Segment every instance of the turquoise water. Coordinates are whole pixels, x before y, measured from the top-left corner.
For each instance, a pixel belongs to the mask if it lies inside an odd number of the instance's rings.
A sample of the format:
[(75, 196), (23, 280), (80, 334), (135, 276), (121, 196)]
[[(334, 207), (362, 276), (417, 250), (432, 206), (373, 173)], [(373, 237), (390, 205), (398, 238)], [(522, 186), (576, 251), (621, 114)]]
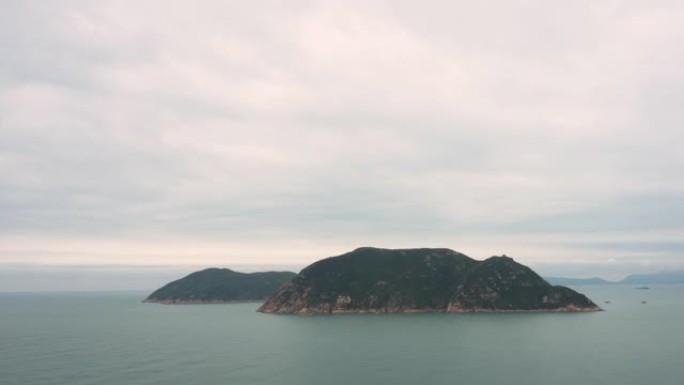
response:
[(8, 385), (57, 384), (386, 384), (674, 384), (684, 379), (684, 306), (684, 286), (656, 286), (648, 290), (636, 290), (633, 286), (617, 287), (594, 286), (577, 288), (606, 308), (604, 312), (572, 314), (533, 313), (491, 314), (442, 314), (287, 316), (255, 313), (258, 304), (164, 306), (138, 303), (148, 293), (44, 293), (32, 294), (0, 293), (0, 383)]

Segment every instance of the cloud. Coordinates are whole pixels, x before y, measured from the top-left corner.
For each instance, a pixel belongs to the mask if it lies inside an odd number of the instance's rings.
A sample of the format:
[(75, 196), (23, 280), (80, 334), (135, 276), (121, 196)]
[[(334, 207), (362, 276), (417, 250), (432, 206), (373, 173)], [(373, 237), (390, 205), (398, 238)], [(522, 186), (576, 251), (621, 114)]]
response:
[[(461, 246), (484, 257), (494, 249), (519, 250), (523, 259), (569, 262), (586, 232), (682, 230), (678, 222), (684, 157), (675, 144), (681, 142), (683, 66), (681, 17), (684, 7), (670, 2), (576, 2), (561, 5), (537, 1), (431, 4), (364, 2), (262, 2), (253, 5), (206, 1), (200, 8), (177, 2), (144, 1), (134, 7), (120, 2), (59, 1), (41, 4), (10, 1), (0, 20), (0, 50), (13, 53), (0, 64), (0, 227), (4, 235), (0, 262), (66, 263), (74, 254), (78, 263), (117, 263), (134, 254), (139, 263), (180, 263), (194, 254), (187, 248), (176, 254), (164, 243), (171, 239), (199, 250), (216, 244), (215, 255), (270, 255), (262, 263), (281, 259), (292, 262), (333, 254), (364, 244)], [(626, 250), (604, 244), (586, 262), (611, 258), (628, 263)], [(680, 265), (675, 248), (652, 256), (664, 266)], [(49, 251), (56, 241), (73, 244), (54, 258), (37, 257), (36, 250)], [(551, 245), (534, 237), (564, 233), (565, 246)], [(120, 243), (126, 247), (100, 258), (94, 250)], [(136, 253), (141, 243), (164, 252)]]

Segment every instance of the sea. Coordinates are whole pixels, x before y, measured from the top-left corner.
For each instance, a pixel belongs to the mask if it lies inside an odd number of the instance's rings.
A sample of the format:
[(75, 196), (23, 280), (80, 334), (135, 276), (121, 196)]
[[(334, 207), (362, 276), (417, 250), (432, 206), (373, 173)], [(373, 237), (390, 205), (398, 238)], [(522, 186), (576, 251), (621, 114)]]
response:
[(684, 285), (655, 285), (644, 291), (630, 285), (575, 287), (605, 309), (601, 312), (579, 313), (404, 314), (280, 315), (256, 313), (257, 303), (214, 305), (158, 305), (139, 302), (149, 293), (135, 292), (39, 293), (0, 293), (0, 385), (157, 384), (173, 385), (252, 384), (404, 384), (571, 385), (582, 384), (649, 385), (682, 383), (684, 376)]

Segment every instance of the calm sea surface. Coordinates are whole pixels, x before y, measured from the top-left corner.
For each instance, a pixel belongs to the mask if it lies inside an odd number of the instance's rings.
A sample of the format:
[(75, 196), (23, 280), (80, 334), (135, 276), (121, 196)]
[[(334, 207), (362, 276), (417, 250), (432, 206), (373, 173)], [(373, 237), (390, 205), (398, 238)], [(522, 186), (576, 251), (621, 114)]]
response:
[(148, 293), (54, 293), (34, 294), (0, 293), (0, 385), (58, 384), (184, 384), (494, 384), (498, 385), (565, 384), (678, 384), (684, 377), (684, 286), (651, 286), (651, 290), (637, 290), (632, 286), (607, 287), (588, 286), (577, 288), (608, 310), (603, 312), (575, 314), (443, 314), (288, 316), (256, 313), (257, 304), (165, 306), (138, 302)]

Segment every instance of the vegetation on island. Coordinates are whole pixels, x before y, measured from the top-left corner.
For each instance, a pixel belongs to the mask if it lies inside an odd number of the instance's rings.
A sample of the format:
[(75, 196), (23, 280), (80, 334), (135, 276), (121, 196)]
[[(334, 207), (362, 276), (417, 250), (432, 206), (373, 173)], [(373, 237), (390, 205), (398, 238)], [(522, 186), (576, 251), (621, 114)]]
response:
[(210, 268), (193, 273), (166, 285), (155, 291), (146, 298), (144, 302), (171, 304), (220, 303), (250, 301), (263, 301), (273, 294), (287, 281), (297, 274), (290, 272), (274, 272), (242, 273), (223, 268)]
[(517, 311), (521, 310), (554, 311), (590, 311), (601, 309), (585, 296), (565, 287), (551, 285), (529, 268), (506, 256), (492, 257), (483, 261), (474, 260), (465, 255), (449, 249), (384, 249), (364, 247), (340, 256), (323, 259), (308, 266), (295, 277), (283, 285), (258, 311), (269, 313), (333, 313), (366, 312), (424, 312)]

